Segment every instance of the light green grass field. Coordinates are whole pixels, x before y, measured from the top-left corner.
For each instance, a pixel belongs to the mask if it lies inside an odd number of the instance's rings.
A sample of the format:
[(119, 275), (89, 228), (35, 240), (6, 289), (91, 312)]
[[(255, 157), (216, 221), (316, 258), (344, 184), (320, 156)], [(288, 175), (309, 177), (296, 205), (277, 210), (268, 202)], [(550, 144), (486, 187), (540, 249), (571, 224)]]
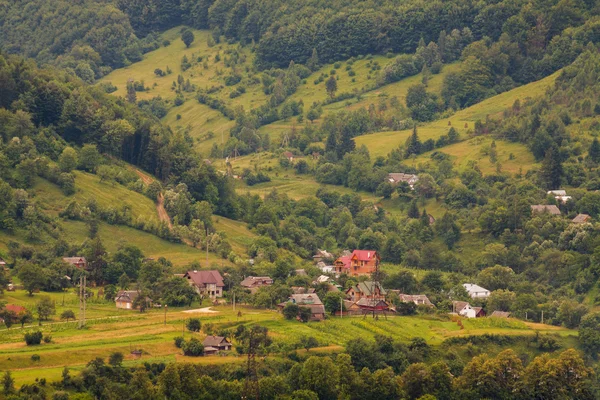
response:
[[(492, 118), (499, 118), (504, 110), (510, 107), (518, 99), (522, 101), (539, 96), (552, 84), (558, 75), (558, 72), (539, 81), (528, 84), (490, 98), (468, 108), (459, 111), (450, 117), (441, 119), (418, 127), (419, 138), (423, 141), (430, 139), (436, 139), (447, 133), (452, 125), (465, 139), (468, 131), (472, 131), (477, 120), (484, 120), (488, 116)], [(369, 149), (372, 157), (385, 156), (393, 149), (404, 143), (413, 130), (398, 131), (382, 132), (360, 136), (355, 139), (357, 146), (364, 145)], [(505, 171), (517, 172), (521, 167), (524, 172), (533, 166), (534, 160), (529, 151), (522, 145), (497, 141), (498, 150), (501, 155), (500, 160)], [(464, 166), (469, 160), (483, 159), (480, 156), (480, 149), (491, 142), (484, 140), (480, 143), (466, 141), (439, 149), (453, 156), (456, 167)], [(481, 165), (490, 173), (491, 162), (488, 166), (484, 160)], [(425, 154), (417, 158), (417, 162), (425, 160), (430, 154)], [(516, 157), (512, 160), (508, 160), (508, 156), (511, 152)]]
[[(117, 310), (112, 302), (98, 300), (93, 304), (88, 303), (88, 323), (86, 329), (77, 330), (74, 323), (46, 323), (36, 328), (53, 337), (52, 342), (34, 346), (25, 346), (22, 337), (24, 331), (17, 327), (0, 330), (0, 370), (10, 370), (18, 385), (32, 382), (37, 378), (45, 378), (51, 381), (59, 379), (63, 366), (78, 370), (95, 357), (107, 358), (112, 352), (119, 351), (125, 354), (126, 366), (146, 361), (191, 361), (209, 364), (232, 363), (240, 362), (240, 358), (233, 356), (220, 356), (195, 359), (181, 356), (173, 341), (174, 337), (183, 335), (187, 339), (193, 336), (203, 339), (204, 335), (187, 332), (184, 328), (185, 319), (199, 316), (203, 324), (212, 323), (217, 327), (223, 325), (230, 327), (240, 323), (248, 324), (257, 323), (268, 327), (274, 341), (294, 345), (304, 336), (314, 336), (325, 351), (340, 351), (347, 341), (359, 337), (370, 339), (376, 334), (384, 334), (405, 342), (414, 337), (423, 337), (432, 345), (439, 345), (444, 339), (456, 336), (492, 333), (511, 335), (534, 335), (536, 331), (561, 335), (576, 335), (574, 331), (543, 325), (532, 326), (517, 320), (503, 320), (489, 319), (463, 320), (464, 330), (455, 322), (443, 318), (418, 316), (406, 317), (390, 316), (377, 320), (360, 317), (330, 318), (321, 322), (302, 323), (284, 320), (280, 313), (270, 310), (262, 310), (238, 306), (235, 312), (228, 306), (212, 307), (219, 313), (211, 314), (197, 314), (183, 313), (181, 308), (169, 308), (166, 315), (158, 308), (143, 314), (133, 311)], [(31, 307), (39, 298), (39, 294), (29, 297), (23, 293), (17, 292), (6, 295), (1, 299)], [(76, 296), (72, 293), (67, 293), (64, 307), (60, 294), (49, 294), (56, 301), (58, 314), (64, 309), (76, 309)], [(134, 349), (143, 349), (142, 360), (136, 360), (129, 353)], [(31, 354), (38, 354), (41, 361), (31, 361)], [(241, 318), (236, 315), (240, 309), (242, 313)]]

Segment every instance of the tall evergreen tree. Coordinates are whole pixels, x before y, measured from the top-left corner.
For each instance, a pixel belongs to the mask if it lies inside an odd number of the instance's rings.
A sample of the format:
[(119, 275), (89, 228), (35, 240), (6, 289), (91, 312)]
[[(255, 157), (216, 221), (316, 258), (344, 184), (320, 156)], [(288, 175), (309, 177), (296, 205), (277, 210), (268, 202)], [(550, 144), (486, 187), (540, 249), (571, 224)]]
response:
[(546, 154), (541, 167), (540, 174), (540, 179), (542, 186), (549, 190), (559, 189), (561, 183), (561, 179), (563, 174), (563, 170), (559, 152), (555, 145), (547, 150)]
[(597, 163), (600, 162), (600, 143), (597, 138), (594, 138), (590, 147), (588, 155), (591, 160)]
[(318, 70), (319, 62), (318, 54), (316, 48), (313, 48), (311, 56), (307, 62), (306, 66), (312, 71)]
[(337, 135), (335, 131), (331, 131), (328, 136), (326, 142), (326, 146), (325, 150), (328, 152), (336, 152), (337, 150)]
[(341, 134), (340, 141), (337, 147), (338, 157), (341, 160), (345, 154), (354, 150), (356, 145), (354, 140), (350, 129), (343, 129)]
[(407, 158), (414, 154), (417, 155), (421, 153), (422, 149), (422, 145), (418, 136), (417, 129), (416, 125), (415, 124), (413, 131), (413, 132), (406, 142), (405, 158)]
[(417, 201), (415, 198), (410, 204), (407, 213), (409, 218), (416, 219), (420, 217), (420, 213), (418, 208)]

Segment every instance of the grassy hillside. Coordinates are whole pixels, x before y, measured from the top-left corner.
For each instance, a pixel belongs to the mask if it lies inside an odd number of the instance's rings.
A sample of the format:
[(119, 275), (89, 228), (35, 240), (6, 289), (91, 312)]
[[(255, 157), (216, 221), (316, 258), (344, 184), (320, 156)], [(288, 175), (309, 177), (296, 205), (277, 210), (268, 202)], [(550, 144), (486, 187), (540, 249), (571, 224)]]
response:
[[(465, 140), (468, 131), (472, 131), (477, 120), (483, 120), (487, 117), (494, 118), (501, 118), (502, 112), (509, 107), (518, 99), (522, 101), (542, 95), (548, 87), (552, 85), (559, 73), (555, 74), (536, 82), (519, 87), (509, 91), (487, 99), (475, 105), (459, 111), (453, 115), (418, 127), (419, 138), (423, 141), (431, 138), (436, 139), (449, 131), (450, 126), (454, 126)], [(446, 147), (440, 150), (453, 156), (455, 165), (460, 168), (470, 160), (482, 160), (480, 167), (483, 172), (492, 172), (492, 165), (480, 157), (482, 148), (491, 143), (491, 139), (483, 138), (476, 138)], [(366, 145), (373, 157), (387, 155), (391, 149), (395, 148), (404, 143), (412, 131), (407, 129), (406, 131), (382, 132), (356, 137), (357, 146)], [(534, 159), (530, 152), (522, 145), (497, 141), (499, 158), (505, 171), (516, 172), (521, 168), (525, 171), (531, 168), (534, 163)], [(415, 160), (416, 163), (425, 161), (430, 154), (423, 154)], [(508, 160), (510, 153), (514, 154), (514, 159)]]
[[(119, 351), (125, 353), (125, 364), (130, 365), (142, 362), (175, 361), (192, 361), (204, 364), (240, 362), (240, 357), (229, 356), (203, 357), (195, 359), (181, 356), (173, 343), (174, 337), (183, 335), (187, 340), (193, 336), (203, 339), (204, 333), (195, 334), (182, 330), (185, 319), (195, 316), (201, 317), (203, 324), (212, 323), (229, 327), (236, 325), (259, 322), (268, 328), (273, 339), (277, 342), (293, 345), (304, 336), (311, 336), (317, 339), (320, 347), (310, 351), (314, 353), (340, 351), (347, 341), (357, 337), (370, 339), (376, 334), (384, 334), (402, 341), (407, 341), (414, 337), (423, 337), (430, 345), (438, 345), (446, 338), (458, 336), (491, 333), (509, 335), (530, 336), (538, 333), (552, 333), (563, 344), (570, 343), (574, 331), (545, 325), (530, 325), (521, 321), (509, 320), (482, 319), (463, 321), (464, 330), (455, 322), (442, 318), (412, 317), (390, 317), (378, 320), (360, 317), (344, 318), (331, 318), (323, 322), (302, 323), (284, 320), (282, 316), (274, 311), (254, 309), (242, 306), (234, 312), (230, 306), (214, 307), (215, 313), (184, 313), (182, 308), (169, 308), (166, 317), (162, 310), (150, 310), (144, 314), (116, 309), (113, 303), (93, 298), (88, 303), (88, 327), (83, 330), (76, 329), (76, 323), (46, 323), (40, 328), (47, 334), (52, 334), (53, 343), (29, 347), (22, 342), (22, 329), (0, 330), (0, 370), (11, 370), (18, 386), (43, 377), (49, 380), (59, 380), (62, 368), (66, 365), (76, 371), (80, 369), (90, 360), (96, 357), (107, 358), (112, 352)], [(49, 294), (57, 305), (57, 315), (68, 308), (77, 312), (77, 298), (73, 292), (65, 294)], [(8, 302), (31, 307), (40, 296), (27, 297), (23, 291), (8, 293), (3, 298)], [(134, 360), (130, 353), (131, 349), (142, 349), (144, 353), (141, 360)], [(34, 362), (30, 358), (33, 353), (40, 355), (40, 361)], [(502, 348), (489, 348), (492, 354)], [(242, 317), (237, 316), (237, 310), (241, 310)], [(281, 357), (277, 353), (269, 357)], [(193, 307), (201, 307), (196, 303)]]

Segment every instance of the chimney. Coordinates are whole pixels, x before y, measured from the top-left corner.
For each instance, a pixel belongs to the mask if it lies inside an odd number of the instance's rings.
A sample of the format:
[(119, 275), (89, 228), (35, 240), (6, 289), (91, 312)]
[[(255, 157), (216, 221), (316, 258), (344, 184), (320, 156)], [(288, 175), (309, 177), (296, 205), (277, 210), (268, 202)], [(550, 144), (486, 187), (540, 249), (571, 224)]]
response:
[(199, 271), (195, 270), (192, 272), (196, 273)]

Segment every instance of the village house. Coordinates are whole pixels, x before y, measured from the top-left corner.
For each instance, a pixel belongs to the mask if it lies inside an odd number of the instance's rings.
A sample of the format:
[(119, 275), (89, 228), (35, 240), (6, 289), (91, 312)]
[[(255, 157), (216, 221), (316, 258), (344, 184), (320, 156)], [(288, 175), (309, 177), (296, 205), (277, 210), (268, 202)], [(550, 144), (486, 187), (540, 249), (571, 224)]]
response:
[(335, 259), (334, 255), (325, 250), (318, 250), (313, 257), (313, 261), (318, 264), (320, 262), (331, 262)]
[(196, 270), (192, 271), (187, 271), (184, 276), (184, 277), (188, 282), (196, 291), (199, 295), (208, 297), (212, 299), (223, 296), (223, 291), (224, 285), (222, 275), (216, 270)]
[(474, 299), (479, 298), (485, 298), (489, 297), (490, 293), (490, 291), (478, 285), (469, 283), (464, 283), (463, 286), (467, 292), (470, 297)]
[(377, 270), (380, 262), (380, 258), (377, 252), (373, 250), (354, 250), (350, 256), (342, 256), (337, 259), (334, 264), (336, 274), (340, 274), (345, 273), (352, 276), (369, 275)]
[(346, 298), (352, 301), (357, 302), (362, 298), (371, 299), (384, 300), (387, 293), (380, 283), (376, 283), (371, 281), (366, 281), (364, 282), (360, 282), (356, 285), (350, 288), (346, 292)]
[(86, 257), (65, 257), (61, 259), (65, 262), (79, 269), (86, 269), (87, 267), (87, 262), (85, 258)]
[(332, 265), (328, 265), (323, 262), (324, 261), (319, 261), (317, 264), (317, 268), (319, 268), (323, 274), (331, 274), (335, 273), (335, 267)]
[(533, 214), (538, 213), (548, 213), (554, 215), (561, 215), (560, 209), (555, 205), (532, 205), (531, 208)]
[(208, 336), (203, 340), (204, 351), (204, 355), (211, 355), (216, 354), (220, 351), (230, 351), (232, 348), (232, 344), (225, 337), (219, 336)]
[[(140, 292), (136, 290), (122, 290), (118, 292), (118, 293), (115, 299), (116, 307), (120, 309), (125, 309), (129, 310), (134, 309), (133, 303), (134, 303), (136, 298), (140, 295)], [(151, 299), (147, 297), (146, 300), (149, 304), (151, 301)]]
[(407, 182), (410, 187), (410, 188), (414, 190), (414, 185), (418, 180), (418, 176), (414, 174), (398, 173), (389, 173), (388, 176), (388, 180), (391, 184), (396, 185), (400, 183), (401, 182)]
[(574, 219), (573, 217), (572, 223), (579, 224), (581, 224), (591, 222), (591, 216), (590, 216), (587, 214), (578, 214)]
[(292, 286), (291, 289), (293, 294), (308, 294), (315, 293), (316, 290), (313, 288), (308, 288), (300, 286)]
[(250, 290), (251, 293), (255, 293), (259, 287), (264, 286), (268, 286), (273, 284), (273, 279), (267, 276), (248, 276), (239, 284), (243, 287)]
[(356, 304), (360, 309), (362, 313), (373, 313), (373, 314), (381, 312), (385, 312), (389, 311), (389, 304), (385, 300), (381, 299), (371, 299), (364, 297), (356, 302)]
[(293, 153), (289, 151), (286, 151), (282, 153), (282, 156), (287, 159), (290, 163), (293, 163), (294, 159), (294, 155)]
[(413, 295), (403, 294), (398, 290), (392, 290), (392, 292), (395, 292), (398, 296), (399, 300), (406, 303), (410, 303), (411, 302), (418, 306), (421, 305), (432, 307), (436, 307), (431, 302), (426, 295)]
[(568, 196), (565, 190), (552, 190), (547, 192), (548, 195), (552, 195), (558, 202), (563, 203), (563, 204), (572, 199), (572, 196)]
[(453, 301), (453, 313), (454, 313), (467, 318), (477, 318), (485, 316), (485, 311), (480, 307), (472, 307), (468, 302), (460, 301)]
[(357, 302), (349, 300), (343, 300), (343, 303), (344, 309), (343, 313), (338, 310), (334, 311), (336, 316), (345, 315), (358, 315), (362, 314), (362, 309), (358, 306)]
[(293, 294), (289, 297), (288, 301), (278, 304), (279, 310), (282, 311), (286, 304), (290, 302), (296, 304), (301, 307), (308, 307), (311, 311), (311, 316), (310, 320), (314, 321), (321, 320), (325, 320), (325, 309), (323, 304), (320, 299), (316, 293), (309, 294)]

